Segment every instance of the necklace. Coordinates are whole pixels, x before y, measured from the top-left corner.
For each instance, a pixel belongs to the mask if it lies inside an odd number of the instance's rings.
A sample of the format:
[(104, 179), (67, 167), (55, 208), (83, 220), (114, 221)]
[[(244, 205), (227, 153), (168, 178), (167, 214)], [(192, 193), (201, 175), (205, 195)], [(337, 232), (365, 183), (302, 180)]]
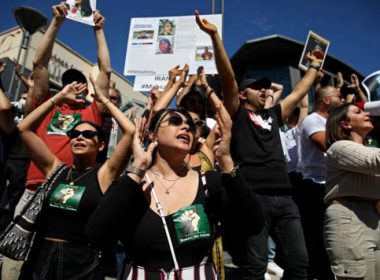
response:
[(70, 181), (69, 185), (72, 186), (73, 186), (76, 181), (90, 173), (90, 172), (94, 170), (94, 168), (87, 169), (89, 170), (87, 171), (86, 172), (75, 179), (72, 178), (72, 172), (73, 168), (71, 167), (68, 172), (66, 179), (66, 181), (68, 181), (70, 177)]
[[(158, 181), (163, 188), (165, 189), (165, 194), (169, 195), (170, 194), (169, 190), (174, 187), (177, 182), (180, 178), (180, 176), (179, 176), (175, 179), (167, 179), (159, 173), (155, 172), (154, 172), (151, 170), (150, 170), (154, 176), (158, 179)], [(166, 187), (161, 180), (162, 179), (163, 179), (167, 181), (170, 181), (171, 183), (169, 187)]]
[(179, 176), (178, 176), (174, 179), (168, 179), (164, 177), (161, 173), (157, 172), (156, 172), (151, 169), (151, 171), (155, 176), (156, 177), (160, 179), (164, 179), (165, 181), (172, 182), (176, 181), (181, 177)]

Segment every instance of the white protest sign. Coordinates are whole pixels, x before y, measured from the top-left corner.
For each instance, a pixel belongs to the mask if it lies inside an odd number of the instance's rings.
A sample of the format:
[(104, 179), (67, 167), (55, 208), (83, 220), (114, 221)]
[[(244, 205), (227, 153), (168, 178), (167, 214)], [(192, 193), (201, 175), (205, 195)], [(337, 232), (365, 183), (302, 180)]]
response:
[(163, 91), (165, 86), (167, 83), (168, 79), (168, 75), (155, 75), (153, 76), (137, 76), (135, 77), (133, 90), (136, 91), (146, 91), (144, 92), (150, 91), (152, 87), (157, 86), (159, 90), (159, 91)]
[[(190, 74), (195, 74), (198, 67), (203, 66), (207, 74), (216, 74), (217, 72), (215, 64), (212, 43), (210, 37), (205, 32), (201, 31), (195, 21), (195, 15), (190, 16), (172, 17), (140, 18), (132, 18), (131, 20), (124, 72), (124, 75), (167, 75), (168, 71), (176, 65), (183, 67), (186, 62), (190, 67)], [(222, 33), (222, 15), (202, 15), (201, 17), (206, 19), (217, 26), (219, 33)]]

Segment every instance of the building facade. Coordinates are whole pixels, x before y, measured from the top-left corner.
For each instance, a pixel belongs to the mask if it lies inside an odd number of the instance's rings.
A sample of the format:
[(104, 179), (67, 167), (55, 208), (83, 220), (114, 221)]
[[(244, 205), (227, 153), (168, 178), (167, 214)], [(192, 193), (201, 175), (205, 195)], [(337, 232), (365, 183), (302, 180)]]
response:
[[(39, 30), (31, 36), (28, 48), (22, 47), (23, 35), (21, 28), (15, 27), (0, 33), (0, 61), (7, 64), (6, 69), (1, 78), (2, 86), (7, 93), (11, 101), (17, 101), (21, 92), (25, 89), (22, 84), (14, 73), (13, 58), (16, 58), (21, 50), (20, 60), (19, 63), (25, 67), (23, 73), (27, 78), (33, 67), (32, 62), (37, 47), (45, 31)], [(61, 89), (61, 76), (66, 70), (74, 67), (79, 70), (87, 77), (91, 73), (95, 78), (99, 72), (97, 63), (93, 63), (77, 52), (58, 40), (57, 39), (54, 45), (51, 59), (48, 67), (50, 83), (50, 87), (53, 91)], [(121, 92), (122, 98), (122, 107), (131, 109), (132, 107), (136, 108), (138, 114), (142, 113), (146, 107), (147, 97), (141, 92), (134, 92), (132, 84), (120, 74), (113, 70), (111, 75), (111, 79), (116, 82), (116, 88)], [(93, 91), (91, 83), (89, 83), (89, 92)]]
[[(246, 41), (244, 45), (232, 56), (231, 61), (238, 83), (246, 78), (254, 78), (267, 77), (273, 81), (284, 86), (283, 98), (289, 94), (296, 84), (305, 73), (297, 67), (304, 47), (304, 43), (299, 42), (281, 35), (272, 35), (265, 37)], [(323, 66), (323, 70), (325, 74), (321, 84), (328, 85), (334, 85), (336, 82), (336, 75), (338, 71), (342, 73), (345, 80), (345, 84), (349, 84), (351, 74), (356, 74), (361, 81), (363, 79), (363, 75), (350, 66), (331, 55), (328, 53)]]

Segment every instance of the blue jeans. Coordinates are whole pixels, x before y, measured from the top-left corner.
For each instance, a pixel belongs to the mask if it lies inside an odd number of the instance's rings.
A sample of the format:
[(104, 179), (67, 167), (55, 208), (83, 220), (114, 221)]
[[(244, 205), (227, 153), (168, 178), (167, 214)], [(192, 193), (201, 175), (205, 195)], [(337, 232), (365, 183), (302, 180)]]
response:
[(261, 204), (263, 211), (265, 220), (265, 224), (261, 232), (257, 235), (246, 238), (244, 242), (246, 246), (238, 246), (244, 248), (243, 257), (238, 259), (237, 263), (243, 271), (243, 279), (247, 279), (264, 280), (264, 276), (266, 271), (268, 258), (268, 237), (270, 232), (273, 231), (277, 237), (285, 257), (286, 261), (283, 265), (284, 271), (284, 275), (282, 279), (307, 279), (308, 258), (298, 209), (291, 197), (287, 195), (275, 195), (257, 194), (257, 199)]

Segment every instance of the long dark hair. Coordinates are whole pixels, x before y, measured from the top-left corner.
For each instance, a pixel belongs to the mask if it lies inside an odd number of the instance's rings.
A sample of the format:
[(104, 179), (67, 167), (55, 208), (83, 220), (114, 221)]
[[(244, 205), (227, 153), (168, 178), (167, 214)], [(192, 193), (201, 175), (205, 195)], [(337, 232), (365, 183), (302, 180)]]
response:
[(90, 0), (82, 0), (81, 3), (81, 5), (80, 12), (83, 17), (87, 17), (91, 15), (93, 11), (91, 6), (90, 4)]
[(328, 149), (334, 142), (341, 140), (350, 140), (351, 134), (350, 130), (342, 127), (341, 124), (342, 121), (349, 121), (348, 114), (348, 110), (350, 106), (356, 106), (350, 103), (346, 103), (332, 109), (329, 114), (326, 124), (326, 145)]

